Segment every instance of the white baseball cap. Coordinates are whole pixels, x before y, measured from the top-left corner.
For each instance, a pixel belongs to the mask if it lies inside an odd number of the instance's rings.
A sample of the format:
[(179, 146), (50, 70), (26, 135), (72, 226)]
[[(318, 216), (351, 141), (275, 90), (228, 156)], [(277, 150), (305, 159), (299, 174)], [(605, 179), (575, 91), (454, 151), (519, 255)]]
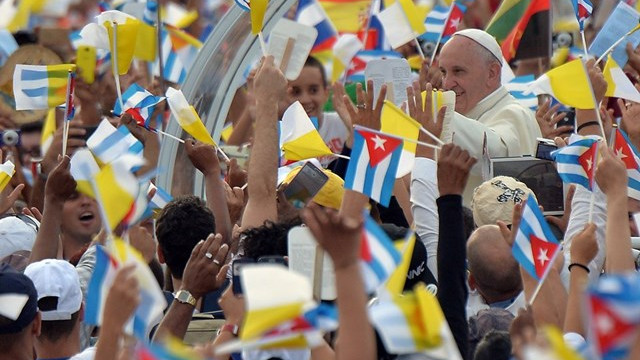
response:
[(487, 50), (502, 64), (502, 58), (503, 58), (501, 49), (498, 43), (495, 38), (483, 30), (471, 28), (458, 31), (454, 34), (454, 36), (458, 35), (466, 37), (474, 41)]
[(82, 303), (82, 293), (78, 274), (74, 266), (67, 261), (55, 259), (46, 259), (28, 265), (24, 272), (33, 282), (38, 293), (38, 301), (47, 297), (53, 297), (57, 298), (57, 304), (55, 309), (47, 310), (40, 309), (43, 321), (69, 320), (73, 314), (80, 310)]
[(9, 214), (0, 218), (0, 259), (17, 251), (24, 250), (31, 251), (38, 231), (39, 223), (37, 220), (29, 216), (21, 214)]

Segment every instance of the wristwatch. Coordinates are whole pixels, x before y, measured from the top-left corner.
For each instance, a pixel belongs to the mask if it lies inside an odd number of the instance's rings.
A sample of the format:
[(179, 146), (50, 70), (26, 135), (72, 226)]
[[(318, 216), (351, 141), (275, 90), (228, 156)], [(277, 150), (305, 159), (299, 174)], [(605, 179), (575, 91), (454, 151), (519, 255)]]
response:
[(188, 291), (186, 290), (179, 290), (175, 295), (174, 299), (183, 304), (188, 304), (194, 307), (196, 306), (197, 299)]
[(237, 324), (233, 324), (225, 323), (218, 331), (218, 335), (223, 332), (228, 332), (237, 337), (239, 332), (239, 327)]

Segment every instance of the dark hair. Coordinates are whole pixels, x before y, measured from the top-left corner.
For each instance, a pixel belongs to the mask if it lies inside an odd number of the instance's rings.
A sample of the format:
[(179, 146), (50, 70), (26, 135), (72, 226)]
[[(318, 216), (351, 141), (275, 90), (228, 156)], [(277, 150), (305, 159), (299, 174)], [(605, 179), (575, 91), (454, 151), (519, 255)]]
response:
[(287, 241), (288, 233), (290, 229), (301, 224), (300, 218), (296, 218), (291, 220), (277, 223), (270, 221), (266, 221), (262, 226), (250, 228), (242, 232), (241, 237), (245, 257), (256, 260), (260, 257), (265, 256), (287, 256)]
[[(57, 342), (68, 337), (72, 332), (78, 320), (80, 311), (77, 311), (71, 315), (71, 319), (65, 320), (41, 321), (41, 333), (39, 339), (51, 342)], [(58, 298), (56, 297), (43, 297), (38, 302), (38, 308), (42, 311), (52, 310), (57, 308)]]
[(473, 213), (471, 209), (469, 207), (463, 206), (462, 208), (463, 220), (463, 224), (465, 236), (465, 240), (468, 240), (471, 235), (473, 232), (477, 227), (473, 219)]
[(187, 262), (195, 245), (201, 240), (206, 239), (208, 235), (215, 232), (215, 221), (213, 213), (207, 207), (203, 200), (193, 195), (188, 195), (175, 198), (164, 207), (157, 221), (156, 230), (156, 234), (160, 248), (165, 261), (173, 277), (181, 279)]
[(474, 355), (474, 360), (509, 360), (511, 357), (511, 341), (508, 333), (504, 331), (491, 331), (485, 335), (476, 348)]
[(320, 72), (323, 86), (326, 88), (328, 84), (327, 85), (327, 80), (324, 65), (318, 60), (312, 56), (308, 56), (308, 57), (305, 62), (304, 67), (313, 67), (317, 68)]

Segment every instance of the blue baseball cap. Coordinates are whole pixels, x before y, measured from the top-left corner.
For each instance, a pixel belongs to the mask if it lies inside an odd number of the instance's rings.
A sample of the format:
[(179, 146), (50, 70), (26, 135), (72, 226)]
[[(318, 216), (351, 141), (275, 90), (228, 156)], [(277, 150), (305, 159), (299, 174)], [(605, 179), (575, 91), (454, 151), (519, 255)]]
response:
[(25, 275), (16, 271), (7, 264), (0, 264), (0, 316), (9, 320), (9, 323), (0, 322), (0, 334), (7, 334), (18, 333), (30, 324), (36, 316), (38, 311), (37, 304), (37, 292), (32, 281)]

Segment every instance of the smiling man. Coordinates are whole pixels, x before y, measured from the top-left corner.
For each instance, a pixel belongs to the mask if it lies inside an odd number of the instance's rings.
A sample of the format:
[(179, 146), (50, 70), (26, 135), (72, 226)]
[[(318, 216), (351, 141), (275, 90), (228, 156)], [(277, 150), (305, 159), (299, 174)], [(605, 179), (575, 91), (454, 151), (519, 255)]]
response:
[[(520, 156), (535, 153), (536, 138), (542, 136), (532, 111), (519, 103), (501, 84), (501, 68), (509, 64), (502, 64), (502, 56), (500, 47), (494, 38), (484, 31), (476, 29), (466, 29), (457, 32), (442, 48), (438, 63), (443, 76), (442, 83), (444, 89), (454, 91), (456, 95), (455, 114), (451, 120), (445, 119), (443, 134), (454, 134), (453, 141), (470, 152), (473, 157), (481, 159), (484, 134), (486, 133), (489, 152), (492, 157)], [(470, 191), (481, 183), (480, 166), (476, 165), (471, 174), (464, 199), (471, 200)], [(452, 140), (444, 138), (445, 143)]]

